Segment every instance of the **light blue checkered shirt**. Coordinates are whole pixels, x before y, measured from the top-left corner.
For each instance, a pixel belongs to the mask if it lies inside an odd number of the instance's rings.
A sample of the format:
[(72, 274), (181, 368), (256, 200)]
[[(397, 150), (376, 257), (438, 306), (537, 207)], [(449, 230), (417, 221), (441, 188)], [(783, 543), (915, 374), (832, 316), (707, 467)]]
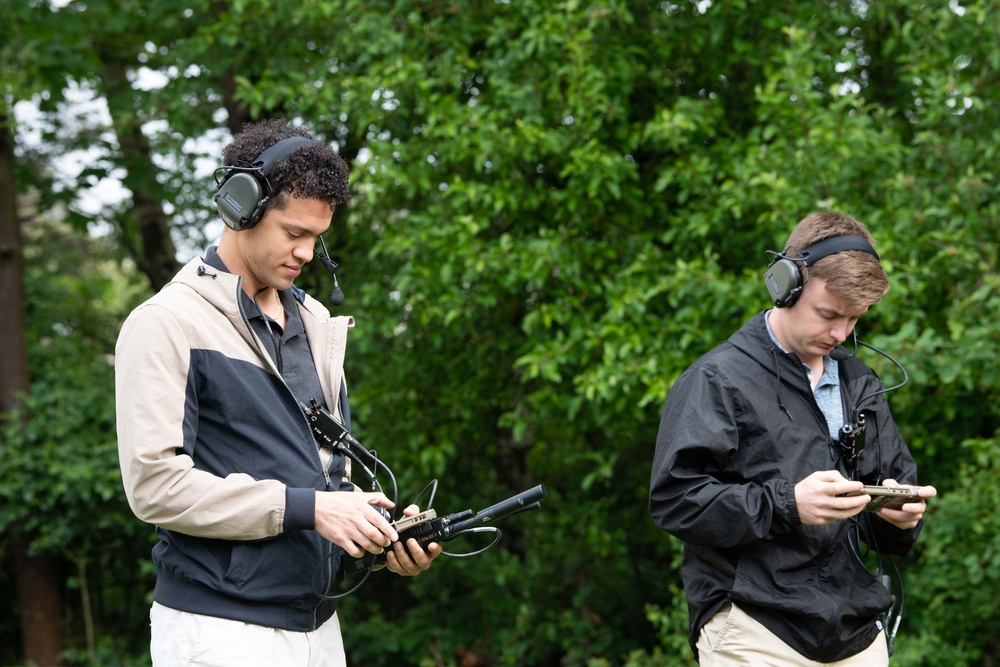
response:
[[(843, 409), (840, 389), (839, 368), (838, 363), (827, 355), (824, 359), (824, 371), (819, 383), (812, 389), (815, 399), (825, 417), (831, 439), (837, 439), (844, 422)], [(768, 333), (773, 343), (784, 352), (788, 352), (778, 341), (769, 324), (769, 310), (765, 315), (765, 322)], [(808, 365), (804, 365), (811, 387), (814, 381), (812, 369)]]

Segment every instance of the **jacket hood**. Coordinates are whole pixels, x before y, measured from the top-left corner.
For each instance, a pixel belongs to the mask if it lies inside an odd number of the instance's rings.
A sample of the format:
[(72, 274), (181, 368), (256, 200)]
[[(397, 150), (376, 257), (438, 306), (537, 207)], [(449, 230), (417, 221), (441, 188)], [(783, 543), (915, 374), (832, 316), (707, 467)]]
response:
[(786, 385), (794, 390), (811, 394), (812, 390), (800, 359), (793, 353), (783, 351), (772, 339), (768, 332), (765, 319), (766, 311), (762, 311), (756, 315), (730, 337), (727, 342), (759, 366), (761, 370), (774, 378), (773, 388), (780, 410), (791, 417), (782, 397), (782, 384)]
[[(204, 257), (198, 257), (188, 262), (171, 280), (169, 284), (179, 283), (192, 288), (222, 312), (239, 314), (239, 304), (233, 302), (232, 296), (235, 291), (242, 289), (242, 277), (221, 269), (217, 266), (224, 266), (216, 253), (216, 246), (211, 246)], [(304, 291), (293, 284), (288, 290), (299, 304), (306, 304), (307, 295)]]
[[(249, 320), (244, 315), (250, 315), (248, 305), (252, 302), (242, 289), (242, 277), (217, 268), (214, 263), (204, 257), (198, 257), (188, 262), (169, 282), (167, 286), (178, 286), (193, 290), (211, 306), (227, 317), (241, 333), (248, 344), (258, 348), (250, 329), (245, 323)], [(317, 300), (307, 295), (303, 290), (292, 284), (288, 291), (300, 306), (318, 318), (324, 320), (330, 317), (329, 311)], [(353, 326), (353, 318), (348, 317), (349, 326)], [(214, 253), (215, 248), (211, 247), (207, 254)], [(313, 333), (307, 330), (312, 341)]]
[(796, 365), (801, 365), (801, 362), (796, 355), (783, 351), (771, 338), (768, 332), (765, 317), (767, 311), (761, 311), (750, 320), (742, 327), (730, 336), (728, 342), (745, 354), (761, 366), (773, 373), (775, 369), (775, 352), (779, 356)]

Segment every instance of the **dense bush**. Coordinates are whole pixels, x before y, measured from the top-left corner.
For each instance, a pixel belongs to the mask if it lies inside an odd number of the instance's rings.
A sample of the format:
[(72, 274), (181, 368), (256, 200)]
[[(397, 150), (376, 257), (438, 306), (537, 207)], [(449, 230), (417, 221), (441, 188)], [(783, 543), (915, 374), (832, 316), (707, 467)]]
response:
[[(405, 502), (436, 477), (438, 511), (481, 508), (541, 482), (550, 490), (541, 510), (508, 520), (500, 547), (475, 558), (443, 561), (413, 582), (377, 575), (341, 606), (351, 662), (375, 665), (690, 665), (686, 610), (678, 576), (680, 544), (654, 529), (645, 510), (649, 468), (661, 404), (680, 371), (766, 304), (764, 250), (777, 248), (798, 219), (817, 208), (840, 208), (868, 223), (894, 286), (859, 326), (859, 335), (899, 359), (910, 378), (889, 400), (927, 480), (939, 488), (917, 554), (903, 562), (907, 612), (895, 650), (899, 664), (995, 664), (992, 600), (998, 591), (996, 546), (997, 368), (998, 104), (995, 3), (827, 2), (819, 12), (810, 3), (718, 2), (502, 2), (320, 1), (145, 3), (73, 0), (60, 9), (2, 8), (5, 105), (36, 95), (46, 121), (62, 117), (67, 85), (82, 85), (107, 101), (113, 121), (76, 132), (49, 126), (40, 145), (20, 152), (20, 178), (73, 203), (85, 183), (122, 173), (136, 198), (95, 216), (71, 207), (78, 230), (105, 231), (156, 285), (163, 268), (155, 262), (151, 208), (167, 213), (180, 254), (193, 254), (210, 214), (210, 177), (195, 174), (201, 152), (216, 164), (220, 123), (277, 115), (292, 116), (351, 160), (354, 200), (335, 217), (330, 238), (349, 312), (357, 318), (347, 359), (357, 436), (393, 465)], [(142, 617), (148, 528), (131, 519), (116, 488), (108, 363), (113, 337), (106, 330), (92, 348), (42, 348), (41, 328), (33, 334), (32, 422), (5, 434), (4, 447), (20, 473), (3, 479), (4, 499), (28, 498), (5, 512), (4, 534), (18, 521), (37, 531), (36, 548), (63, 558), (66, 593), (77, 589), (75, 562), (130, 572), (137, 579), (95, 611), (98, 640), (139, 656), (144, 639), (136, 622), (115, 626), (116, 613)], [(29, 294), (36, 321), (62, 302), (88, 303), (94, 320), (115, 329), (132, 295)], [(100, 154), (76, 182), (44, 168), (57, 155), (85, 143)], [(897, 367), (873, 354), (864, 357), (892, 384), (901, 379)], [(33, 273), (33, 290), (55, 289), (58, 272)], [(139, 84), (142, 67), (166, 78), (163, 87)], [(302, 281), (319, 294), (330, 288), (316, 271)], [(80, 611), (71, 593), (64, 602), (74, 620)], [(114, 277), (128, 261), (96, 270)], [(82, 340), (75, 327), (58, 344)]]

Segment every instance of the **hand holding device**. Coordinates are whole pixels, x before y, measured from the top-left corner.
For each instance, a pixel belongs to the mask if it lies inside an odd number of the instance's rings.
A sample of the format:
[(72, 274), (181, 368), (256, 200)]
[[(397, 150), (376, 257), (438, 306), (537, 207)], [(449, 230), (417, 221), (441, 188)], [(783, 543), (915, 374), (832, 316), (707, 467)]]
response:
[(360, 557), (367, 553), (378, 553), (390, 545), (397, 533), (391, 527), (384, 508), (390, 508), (394, 505), (383, 493), (358, 493), (317, 491), (315, 497), (315, 530), (326, 539), (336, 544), (354, 556)]
[(436, 558), (443, 553), (442, 545), (433, 542), (423, 545), (407, 540), (406, 533), (408, 529), (436, 518), (436, 513), (433, 509), (420, 512), (416, 505), (412, 505), (403, 511), (408, 515), (394, 524), (394, 528), (400, 533), (399, 540), (391, 544), (389, 548), (385, 550), (385, 561), (387, 569), (400, 576), (416, 576), (429, 569)]
[(899, 510), (905, 503), (916, 502), (920, 500), (916, 487), (865, 486), (859, 490), (841, 494), (848, 497), (862, 495), (869, 495), (872, 499), (864, 508), (864, 512), (875, 512), (884, 507)]

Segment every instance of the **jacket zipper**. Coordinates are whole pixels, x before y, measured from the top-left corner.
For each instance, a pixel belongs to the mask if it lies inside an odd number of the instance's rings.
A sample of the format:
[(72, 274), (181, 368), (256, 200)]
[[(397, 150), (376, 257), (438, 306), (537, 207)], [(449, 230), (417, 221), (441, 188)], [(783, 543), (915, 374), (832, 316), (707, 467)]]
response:
[[(244, 306), (242, 298), (242, 277), (238, 276), (237, 285), (237, 302), (241, 317), (250, 334), (259, 355), (265, 361), (273, 375), (277, 377), (299, 408), (300, 415), (306, 427), (307, 433), (312, 434), (312, 429), (308, 417), (298, 400), (274, 363), (264, 349), (262, 343), (250, 324)], [(332, 560), (333, 544), (326, 539), (326, 552), (324, 560), (326, 564), (326, 585), (323, 590), (328, 594), (333, 585)], [(322, 470), (327, 491), (332, 490), (332, 481), (330, 477), (328, 468), (323, 465), (322, 455), (319, 445), (313, 437), (313, 442), (321, 470)], [(312, 626), (314, 630), (318, 627), (317, 618), (318, 611), (323, 603), (323, 599), (313, 608)], [(342, 406), (337, 405), (342, 417)]]

